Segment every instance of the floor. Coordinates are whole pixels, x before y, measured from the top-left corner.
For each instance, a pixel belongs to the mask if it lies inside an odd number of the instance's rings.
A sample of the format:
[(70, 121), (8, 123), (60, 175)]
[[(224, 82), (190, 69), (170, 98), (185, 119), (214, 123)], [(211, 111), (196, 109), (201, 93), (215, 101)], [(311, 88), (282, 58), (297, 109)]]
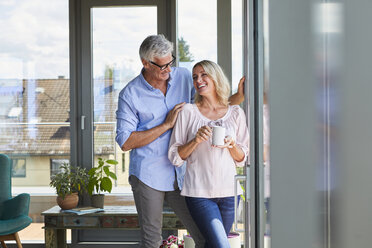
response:
[[(44, 229), (41, 228), (44, 226), (44, 223), (32, 223), (31, 225), (19, 232), (20, 240), (21, 238), (22, 243), (44, 243)], [(70, 241), (71, 239), (71, 230), (68, 229), (67, 232), (67, 240)]]
[[(42, 229), (42, 228), (44, 224), (42, 223), (32, 223), (30, 226), (18, 233), (23, 244), (24, 243), (43, 243), (44, 241), (44, 229)], [(264, 240), (264, 248), (271, 248), (270, 243), (271, 237), (265, 235)], [(71, 239), (71, 230), (67, 230), (67, 239), (69, 243)], [(186, 235), (186, 230), (180, 230), (178, 236), (182, 238), (185, 233)], [(7, 241), (11, 244), (12, 242)]]
[[(31, 203), (30, 214), (35, 215), (34, 222), (28, 227), (20, 232), (19, 233), (20, 239), (25, 243), (44, 243), (44, 236), (43, 221), (41, 218), (40, 212), (41, 212), (55, 205), (56, 205), (55, 199), (55, 195), (47, 190), (40, 195), (40, 188), (38, 187), (35, 192), (31, 192)], [(118, 187), (116, 194), (112, 194), (107, 196), (105, 203), (108, 205), (132, 205), (134, 204), (132, 195), (129, 187), (122, 187), (119, 189)], [(270, 237), (265, 235), (264, 240), (264, 248), (270, 248)], [(67, 230), (67, 241), (71, 240), (71, 230)], [(181, 237), (187, 232), (185, 231), (180, 231), (178, 236)], [(238, 228), (243, 228), (243, 224), (239, 224)], [(22, 192), (26, 189), (21, 189), (20, 192)], [(19, 192), (12, 192), (16, 194)]]

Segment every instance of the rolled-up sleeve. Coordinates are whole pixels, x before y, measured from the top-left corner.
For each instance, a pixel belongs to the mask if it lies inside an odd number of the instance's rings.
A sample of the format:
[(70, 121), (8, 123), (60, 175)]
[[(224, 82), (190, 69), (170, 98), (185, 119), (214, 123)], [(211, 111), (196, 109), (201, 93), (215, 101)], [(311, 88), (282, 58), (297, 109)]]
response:
[(245, 165), (245, 161), (250, 158), (249, 157), (249, 131), (246, 122), (246, 118), (245, 114), (243, 110), (239, 108), (239, 117), (237, 118), (238, 126), (236, 137), (237, 137), (236, 144), (241, 148), (245, 155), (243, 160), (239, 162), (235, 161), (235, 165), (239, 167), (243, 167)]
[(171, 163), (176, 166), (179, 167), (183, 165), (184, 161), (180, 156), (178, 152), (178, 147), (183, 145), (186, 144), (187, 140), (187, 122), (185, 122), (186, 118), (184, 109), (179, 114), (175, 124), (173, 128), (173, 130), (169, 144), (168, 157)]
[(119, 96), (118, 103), (118, 108), (116, 112), (117, 125), (116, 136), (116, 141), (121, 148), (123, 145), (127, 140), (133, 131), (136, 131), (139, 120), (134, 107), (131, 101), (129, 101), (129, 97), (125, 97), (125, 95), (123, 91)]

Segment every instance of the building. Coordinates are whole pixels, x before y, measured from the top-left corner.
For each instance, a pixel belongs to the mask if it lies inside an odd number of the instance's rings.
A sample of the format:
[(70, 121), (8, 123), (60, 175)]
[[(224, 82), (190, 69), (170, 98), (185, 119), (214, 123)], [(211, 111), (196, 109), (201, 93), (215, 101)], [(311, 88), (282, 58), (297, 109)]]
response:
[[(13, 185), (20, 187), (49, 187), (50, 178), (58, 172), (61, 164), (70, 162), (70, 127), (69, 114), (70, 110), (69, 91), (69, 79), (37, 79), (35, 80), (6, 80), (2, 81), (1, 96), (9, 101), (0, 107), (1, 117), (0, 134), (2, 138), (0, 142), (0, 152), (9, 155), (13, 161)], [(117, 167), (112, 169), (116, 171), (118, 177), (117, 186), (128, 186), (127, 178), (128, 174), (129, 159), (125, 160), (125, 154), (117, 146), (115, 140), (115, 101), (111, 100), (117, 91), (113, 89), (112, 80), (96, 80), (96, 85), (103, 85), (98, 93), (101, 100), (95, 104), (95, 120), (94, 136), (95, 158), (115, 158), (120, 162)]]

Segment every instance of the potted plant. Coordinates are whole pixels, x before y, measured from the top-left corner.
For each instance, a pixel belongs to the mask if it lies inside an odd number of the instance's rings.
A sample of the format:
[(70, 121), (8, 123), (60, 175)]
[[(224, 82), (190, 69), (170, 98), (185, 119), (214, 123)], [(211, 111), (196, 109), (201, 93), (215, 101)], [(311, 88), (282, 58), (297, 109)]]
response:
[(86, 190), (89, 181), (89, 177), (85, 169), (80, 167), (73, 167), (69, 164), (66, 163), (61, 166), (61, 172), (58, 173), (51, 178), (50, 186), (54, 187), (56, 189), (57, 197), (57, 204), (63, 209), (70, 209), (75, 208), (78, 204), (79, 198), (78, 193)]
[[(105, 160), (101, 158), (98, 158), (98, 166), (90, 169), (88, 173), (89, 177), (88, 192), (91, 196), (92, 204), (90, 204), (94, 207), (103, 208), (104, 204), (104, 194), (101, 192), (106, 192), (110, 193), (112, 189), (112, 179), (117, 180), (117, 176), (114, 172), (110, 171), (110, 166), (119, 164), (116, 160), (111, 159)], [(95, 194), (92, 193), (95, 192)]]

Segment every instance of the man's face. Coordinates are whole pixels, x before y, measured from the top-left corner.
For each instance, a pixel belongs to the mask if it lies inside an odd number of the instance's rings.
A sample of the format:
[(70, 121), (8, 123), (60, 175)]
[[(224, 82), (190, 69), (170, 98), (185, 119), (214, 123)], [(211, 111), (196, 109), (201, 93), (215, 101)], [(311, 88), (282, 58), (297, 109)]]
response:
[[(151, 61), (143, 60), (142, 61), (143, 64), (146, 72), (149, 77), (154, 80), (160, 81), (164, 81), (168, 80), (169, 76), (169, 74), (171, 71), (171, 67), (170, 63), (174, 60), (171, 54), (169, 54), (165, 56), (160, 58), (156, 57), (152, 60)], [(162, 70), (160, 67), (164, 67), (164, 65), (168, 65), (166, 64), (170, 64), (167, 66)]]

